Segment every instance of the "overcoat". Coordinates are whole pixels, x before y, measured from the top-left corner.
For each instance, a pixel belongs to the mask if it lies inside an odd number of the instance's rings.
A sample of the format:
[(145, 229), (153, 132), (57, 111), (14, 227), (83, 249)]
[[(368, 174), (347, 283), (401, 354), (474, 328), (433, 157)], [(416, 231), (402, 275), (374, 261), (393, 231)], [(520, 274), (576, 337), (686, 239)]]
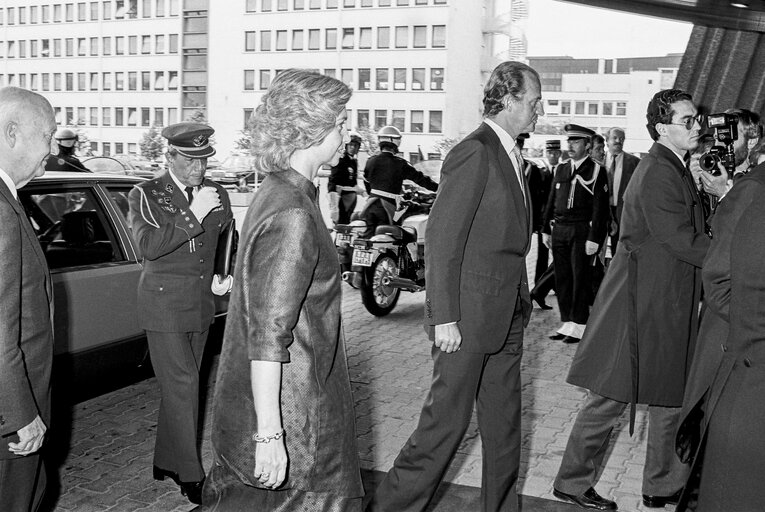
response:
[(280, 488), (325, 493), (331, 492), (334, 496), (351, 498), (363, 496), (356, 443), (355, 421), (341, 320), (341, 282), (336, 250), (318, 207), (316, 186), (298, 172), (291, 169), (271, 173), (265, 178), (248, 210), (240, 238), (232, 292), (218, 370), (214, 401), (214, 417), (211, 437), (216, 464), (227, 465), (230, 471), (239, 476), (242, 485), (263, 487), (254, 476), (256, 444), (251, 435), (259, 429), (253, 401), (250, 373), (250, 360), (282, 362), (281, 410), (289, 465), (286, 481)]
[(682, 403), (684, 387), (693, 353), (697, 327), (697, 314), (701, 288), (700, 268), (710, 243), (704, 229), (704, 217), (697, 190), (678, 155), (661, 144), (655, 143), (647, 156), (640, 161), (625, 192), (619, 245), (598, 293), (585, 332), (571, 366), (567, 381), (616, 401), (678, 408)]
[[(765, 417), (760, 406), (765, 392), (765, 375), (761, 370), (765, 357), (765, 317), (762, 306), (765, 295), (765, 275), (762, 271), (762, 262), (765, 257), (765, 232), (760, 228), (765, 220), (765, 164), (761, 164), (736, 183), (720, 204), (712, 220), (713, 240), (702, 271), (706, 300), (706, 307), (683, 404), (683, 414), (677, 437), (677, 450), (681, 459), (694, 465), (677, 511), (693, 510), (698, 488), (701, 467), (718, 468), (724, 465), (730, 482), (718, 482), (718, 488), (734, 489), (735, 484), (754, 472), (761, 472), (761, 464), (755, 464), (765, 458), (765, 440), (761, 434), (765, 426)], [(726, 505), (704, 504), (708, 506), (735, 510), (758, 510), (762, 505), (760, 488), (731, 491), (737, 495), (726, 497)], [(700, 442), (706, 435), (711, 422), (726, 435), (727, 443), (723, 450), (730, 454), (728, 460), (714, 459), (714, 455), (705, 454), (705, 444)], [(759, 435), (746, 435), (745, 430), (754, 429)]]
[(219, 184), (205, 179), (201, 186), (217, 188), (222, 205), (210, 212), (200, 223), (189, 209), (189, 203), (184, 191), (178, 187), (169, 172), (135, 186), (129, 195), (131, 227), (144, 259), (144, 266), (138, 286), (138, 314), (140, 327), (148, 331), (171, 332), (202, 332), (207, 330), (212, 322), (215, 311), (214, 296), (211, 289), (218, 238), (223, 226), (233, 217), (228, 194)]
[[(531, 198), (524, 179), (523, 189), (510, 158), (503, 149), (499, 138), (489, 125), (483, 123), (449, 152), (444, 163), (441, 186), (429, 218), (425, 257), (428, 287), (426, 293), (425, 326), (432, 340), (435, 325), (457, 322), (462, 335), (461, 350), (469, 352), (494, 353), (502, 347), (509, 331), (514, 309), (519, 295), (524, 309), (524, 324), (528, 323), (531, 308), (525, 257), (529, 250), (531, 237), (531, 217), (524, 198)], [(434, 229), (452, 230), (450, 236), (433, 236)], [(450, 180), (456, 184), (446, 186)]]

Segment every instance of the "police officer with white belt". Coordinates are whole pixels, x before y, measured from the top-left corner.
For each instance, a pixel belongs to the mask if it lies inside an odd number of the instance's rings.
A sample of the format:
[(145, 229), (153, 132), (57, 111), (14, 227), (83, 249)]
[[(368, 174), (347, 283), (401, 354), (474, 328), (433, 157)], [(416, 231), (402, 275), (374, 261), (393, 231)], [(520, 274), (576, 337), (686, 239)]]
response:
[(402, 185), (404, 180), (410, 180), (427, 189), (433, 191), (437, 190), (438, 184), (415, 168), (402, 158), (396, 155), (401, 141), (400, 131), (395, 126), (385, 126), (378, 131), (378, 141), (381, 152), (367, 161), (364, 172), (365, 187), (370, 196), (361, 215), (368, 225), (368, 233), (373, 233), (375, 227), (382, 224), (393, 224), (393, 218), (398, 202), (401, 198)]
[(328, 180), (329, 204), (331, 219), (337, 224), (348, 224), (357, 204), (357, 194), (364, 192), (357, 184), (358, 172), (358, 164), (357, 155), (359, 151), (362, 139), (358, 134), (352, 133), (349, 141), (346, 145), (344, 154), (340, 159), (337, 165), (332, 167), (330, 176)]

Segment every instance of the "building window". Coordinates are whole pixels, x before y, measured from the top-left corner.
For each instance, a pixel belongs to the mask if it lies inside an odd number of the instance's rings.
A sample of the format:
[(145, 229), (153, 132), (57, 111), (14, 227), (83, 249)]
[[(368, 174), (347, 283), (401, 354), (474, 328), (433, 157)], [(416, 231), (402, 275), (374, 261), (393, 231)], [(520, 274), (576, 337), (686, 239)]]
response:
[(357, 110), (357, 128), (369, 128), (369, 110)]
[(92, 126), (97, 126), (98, 124), (98, 108), (96, 107), (90, 107), (89, 111), (90, 113), (89, 120), (89, 124)]
[(312, 9), (321, 9), (321, 0), (309, 0), (309, 8)]
[(142, 0), (142, 17), (145, 18), (150, 18), (151, 16), (151, 6), (152, 0)]
[(244, 115), (243, 118), (243, 129), (246, 130), (250, 127), (250, 123), (253, 115), (254, 113), (254, 109), (250, 108), (246, 108), (242, 110)]
[(165, 83), (164, 72), (162, 71), (155, 71), (154, 86), (154, 90), (164, 90), (165, 88)]
[[(90, 21), (96, 21), (99, 19), (99, 15), (98, 2), (90, 2)], [(43, 6), (43, 13), (46, 18), (45, 14), (46, 8), (48, 6)]]
[(176, 71), (168, 71), (168, 90), (177, 90), (178, 88), (178, 72)]
[(308, 50), (320, 50), (320, 29), (310, 29), (308, 32)]
[(592, 102), (588, 103), (588, 115), (598, 115), (598, 103), (596, 102)]
[(443, 90), (444, 72), (444, 68), (431, 68), (431, 75), (430, 90)]
[(619, 116), (625, 116), (627, 115), (626, 110), (626, 102), (617, 102), (616, 105), (616, 115)]
[(564, 115), (562, 114), (570, 115), (571, 113), (571, 105), (570, 101), (561, 101), (561, 114)]
[(124, 55), (125, 49), (125, 45), (124, 36), (118, 36), (116, 37), (115, 38), (115, 55)]
[(127, 125), (130, 126), (137, 126), (138, 122), (138, 118), (137, 109), (133, 107), (127, 109)]
[(255, 90), (255, 70), (244, 70), (244, 90)]
[(168, 108), (168, 125), (176, 124), (178, 121), (178, 109), (176, 108)]
[(74, 20), (74, 5), (72, 4), (66, 4), (65, 8), (66, 22), (73, 22)]
[(429, 114), (430, 118), (429, 119), (429, 133), (442, 133), (442, 111), (430, 111)]
[(326, 0), (326, 8), (329, 9), (337, 9), (338, 5), (338, 0)]
[(245, 51), (256, 51), (256, 31), (245, 31)]
[(50, 74), (48, 73), (43, 73), (42, 76), (42, 90), (45, 91), (49, 91), (50, 89)]
[(341, 45), (342, 49), (354, 49), (354, 32), (355, 32), (354, 28), (343, 28), (342, 44)]
[(262, 0), (261, 7), (261, 11), (264, 12), (270, 12), (272, 9), (272, 4), (271, 0)]
[(575, 104), (575, 115), (583, 115), (584, 113), (584, 109), (585, 103), (582, 101), (576, 101)]
[(303, 49), (304, 40), (303, 30), (293, 30), (292, 37), (292, 51), (302, 51)]
[(122, 72), (115, 72), (115, 86), (114, 90), (116, 91), (120, 91), (124, 90), (124, 73)]
[(333, 50), (337, 48), (337, 29), (331, 28), (327, 28), (325, 36), (325, 48), (329, 50)]
[(78, 21), (86, 21), (87, 17), (87, 7), (86, 3), (82, 2), (78, 3), (77, 7), (78, 15)]
[(271, 51), (271, 31), (260, 31), (260, 51)]
[(137, 89), (137, 72), (128, 72), (128, 90), (132, 91), (136, 91)]
[(257, 0), (246, 0), (246, 12), (256, 12), (257, 10)]
[(30, 73), (30, 88), (33, 92), (38, 90), (38, 76), (36, 73), (32, 73), (31, 75)]
[(260, 89), (265, 90), (270, 87), (271, 79), (271, 75), (270, 70), (260, 70)]
[[(62, 78), (61, 73), (54, 73), (53, 76), (53, 90), (56, 91), (61, 91), (62, 89)], [(10, 85), (11, 81), (9, 78), (9, 83)]]
[(50, 21), (50, 6), (48, 5), (43, 5), (42, 8), (41, 15), (41, 19), (42, 23), (49, 23)]
[(178, 52), (178, 46), (179, 38), (178, 34), (170, 34), (168, 40), (169, 38), (169, 47), (168, 52), (171, 54), (177, 54)]
[(74, 39), (72, 38), (67, 38), (65, 41), (65, 53), (67, 57), (73, 56), (74, 54)]
[(110, 91), (112, 87), (112, 80), (111, 73), (105, 71), (102, 75), (102, 90), (105, 91)]
[(412, 110), (411, 113), (410, 127), (410, 131), (414, 133), (423, 133), (424, 117), (424, 112), (421, 110)]
[(129, 36), (128, 39), (128, 50), (130, 55), (135, 55), (138, 53), (137, 46), (137, 36)]
[(409, 6), (409, 0), (397, 0), (397, 6)]
[(78, 38), (78, 56), (86, 56), (87, 54), (87, 39), (85, 38)]
[(377, 49), (386, 49), (390, 47), (390, 27), (386, 26), (377, 28)]
[(408, 26), (397, 26), (395, 33), (395, 44), (396, 48), (408, 48)]
[(391, 4), (391, 0), (378, 0), (378, 6), (381, 7), (389, 7)]
[(150, 126), (150, 109), (145, 107), (141, 107), (141, 126), (146, 127)]
[(30, 9), (30, 24), (37, 24), (38, 22), (38, 6), (31, 6)]
[(141, 73), (141, 89), (145, 91), (147, 91), (151, 89), (151, 72), (147, 71), (145, 71)]
[(344, 0), (343, 3), (343, 7), (346, 8), (354, 8), (355, 6), (355, 0)]
[(353, 70), (351, 69), (341, 69), (341, 81), (350, 87), (354, 86), (353, 85)]
[(392, 110), (392, 117), (391, 124), (402, 132), (406, 131), (405, 130), (405, 110)]
[(288, 9), (288, 0), (278, 0), (277, 5), (277, 10), (280, 11), (287, 11)]
[(426, 26), (413, 26), (413, 48), (425, 48), (427, 41)]
[(376, 71), (376, 90), (388, 90), (389, 86), (388, 81), (389, 83), (389, 70), (386, 68), (377, 68)]
[(161, 54), (165, 52), (165, 36), (163, 35), (155, 35), (155, 54)]
[(276, 43), (275, 47), (276, 51), (287, 51), (287, 30), (276, 30)]
[(406, 68), (394, 68), (394, 90), (406, 90)]
[(154, 111), (154, 125), (157, 126), (163, 126), (164, 124), (164, 109), (160, 107), (161, 108), (155, 108)]
[(373, 0), (361, 0), (361, 7), (373, 7)]
[(87, 77), (86, 73), (82, 72), (78, 73), (77, 74), (77, 90), (80, 91), (85, 91), (86, 89)]
[(446, 29), (445, 25), (433, 25), (432, 42), (432, 48), (444, 48), (446, 45)]
[(294, 0), (293, 7), (294, 10), (304, 10), (305, 6), (305, 0)]
[(99, 74), (94, 72), (90, 73), (90, 87), (89, 87), (91, 91), (97, 91), (98, 89), (98, 78)]
[(74, 89), (74, 74), (72, 73), (66, 73), (65, 76), (65, 90), (68, 91), (73, 91)]
[[(102, 18), (105, 20), (110, 20), (112, 16), (111, 11), (111, 1), (105, 1), (102, 5)], [(54, 4), (54, 22), (58, 22), (60, 20), (56, 20), (56, 7)]]
[(412, 68), (412, 90), (424, 90), (425, 80), (425, 68)]
[(98, 56), (98, 38), (96, 37), (91, 37), (90, 40), (90, 55), (93, 56)]
[(359, 49), (372, 49), (372, 27), (361, 27), (359, 34)]
[(77, 124), (81, 124), (80, 123), (84, 124), (86, 120), (86, 108), (84, 107), (78, 107), (77, 110), (77, 116), (76, 120)]
[(151, 53), (151, 36), (149, 35), (142, 35), (141, 38), (142, 38), (141, 49), (141, 53), (143, 54), (147, 54)]
[(375, 125), (374, 129), (376, 130), (383, 127), (387, 125), (387, 110), (375, 110)]
[(160, 17), (164, 17), (165, 15), (165, 0), (157, 0), (155, 6), (155, 16)]
[(603, 107), (602, 114), (605, 116), (609, 116), (613, 115), (613, 103), (611, 102), (605, 102), (603, 103)]
[(358, 71), (358, 90), (363, 90), (370, 90), (371, 72), (369, 68), (360, 68)]
[(124, 124), (124, 112), (123, 108), (117, 106), (114, 110), (114, 125), (117, 126), (123, 126)]

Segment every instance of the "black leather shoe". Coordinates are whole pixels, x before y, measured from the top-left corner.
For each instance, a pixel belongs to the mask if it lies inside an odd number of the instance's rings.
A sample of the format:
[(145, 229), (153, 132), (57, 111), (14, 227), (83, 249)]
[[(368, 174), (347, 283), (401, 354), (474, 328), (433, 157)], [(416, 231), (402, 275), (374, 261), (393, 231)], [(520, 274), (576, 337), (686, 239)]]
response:
[(566, 344), (574, 344), (579, 342), (580, 340), (581, 339), (573, 336), (566, 336), (561, 340)]
[(564, 501), (573, 503), (582, 508), (598, 510), (617, 510), (618, 508), (615, 502), (602, 497), (592, 488), (590, 488), (581, 495), (573, 495), (565, 493), (553, 488), (553, 492), (554, 496)]
[(180, 488), (181, 494), (186, 497), (192, 503), (197, 504), (201, 504), (201, 496), (204, 479), (197, 482), (181, 482), (177, 473), (160, 468), (155, 465), (153, 468), (153, 476), (155, 480), (163, 481), (165, 478), (169, 478), (175, 482)]
[(552, 308), (551, 306), (547, 305), (544, 299), (544, 297), (538, 297), (537, 295), (531, 294), (531, 297), (532, 301), (536, 302), (540, 309), (545, 310), (551, 310)]
[(643, 495), (643, 503), (646, 507), (653, 508), (662, 508), (668, 504), (675, 505), (679, 502), (681, 495), (682, 489), (672, 495), (668, 496), (663, 496)]
[(551, 335), (550, 334), (549, 339), (554, 340), (561, 340), (565, 338), (567, 336), (559, 333), (555, 333), (557, 334)]

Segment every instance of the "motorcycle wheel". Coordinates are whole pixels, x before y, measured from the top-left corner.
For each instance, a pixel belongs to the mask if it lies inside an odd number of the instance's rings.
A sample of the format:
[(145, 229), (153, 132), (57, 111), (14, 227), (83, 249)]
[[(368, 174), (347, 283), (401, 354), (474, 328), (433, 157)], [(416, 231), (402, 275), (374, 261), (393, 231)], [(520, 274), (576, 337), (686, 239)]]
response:
[(382, 285), (382, 279), (386, 276), (399, 276), (399, 269), (395, 260), (390, 255), (384, 255), (377, 260), (367, 273), (360, 291), (361, 293), (362, 302), (367, 310), (372, 314), (379, 317), (389, 314), (396, 306), (401, 290), (393, 287)]

